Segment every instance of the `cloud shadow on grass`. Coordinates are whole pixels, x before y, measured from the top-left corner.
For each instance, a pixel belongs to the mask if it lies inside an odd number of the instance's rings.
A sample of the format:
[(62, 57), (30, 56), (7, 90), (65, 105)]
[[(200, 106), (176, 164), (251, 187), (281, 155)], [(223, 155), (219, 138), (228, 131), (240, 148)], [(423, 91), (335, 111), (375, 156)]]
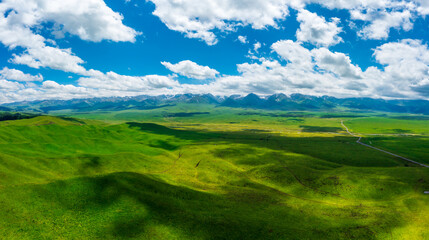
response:
[[(56, 182), (35, 187), (39, 196), (43, 196), (48, 202), (57, 202), (69, 211), (84, 212), (95, 209), (101, 213), (100, 218), (107, 223), (103, 231), (98, 230), (98, 238), (109, 238), (122, 239), (135, 238), (151, 235), (150, 225), (156, 224), (177, 230), (190, 237), (201, 239), (296, 239), (300, 238), (313, 239), (323, 236), (327, 239), (353, 237), (361, 239), (375, 239), (375, 235), (367, 225), (361, 225), (354, 223), (335, 224), (314, 214), (310, 211), (301, 211), (280, 201), (290, 198), (281, 192), (268, 190), (263, 186), (255, 186), (254, 190), (230, 188), (228, 193), (220, 194), (202, 192), (182, 186), (172, 185), (152, 176), (137, 173), (123, 172), (94, 177), (88, 177)], [(337, 207), (324, 206), (323, 211), (334, 213), (342, 213), (346, 219), (349, 212)], [(124, 210), (127, 215), (120, 215), (115, 217), (112, 207), (116, 208), (121, 214)], [(311, 228), (318, 225), (318, 231)], [(330, 217), (336, 218), (335, 214)]]

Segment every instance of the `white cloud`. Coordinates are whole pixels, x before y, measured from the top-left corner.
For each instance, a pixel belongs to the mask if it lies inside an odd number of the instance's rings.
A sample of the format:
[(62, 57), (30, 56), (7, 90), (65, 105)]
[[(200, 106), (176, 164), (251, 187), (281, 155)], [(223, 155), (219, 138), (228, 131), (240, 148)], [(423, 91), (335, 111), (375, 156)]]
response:
[(343, 53), (336, 52), (334, 53), (325, 48), (316, 49), (312, 50), (312, 54), (315, 60), (316, 65), (321, 69), (335, 74), (342, 78), (351, 78), (358, 79), (362, 78), (362, 70), (357, 66), (352, 64), (350, 58)]
[(428, 46), (423, 44), (420, 40), (405, 39), (399, 42), (393, 42), (384, 44), (381, 46), (376, 48), (374, 54), (375, 59), (381, 64), (385, 65), (384, 70), (384, 77), (401, 92), (407, 91), (411, 89), (416, 91), (421, 94), (426, 93), (425, 97), (429, 97), (426, 92), (418, 90), (427, 87), (426, 84), (429, 78), (429, 51)]
[(0, 80), (0, 103), (20, 101), (28, 101), (54, 99), (64, 99), (102, 97), (106, 97), (117, 96), (121, 97), (130, 96), (135, 96), (145, 94), (153, 95), (168, 94), (173, 94), (182, 88), (176, 80), (168, 76), (151, 75), (143, 76), (126, 76), (111, 72), (105, 74), (91, 69), (88, 73), (89, 77), (83, 77), (78, 80), (78, 85), (66, 84), (60, 84), (54, 81), (48, 80), (43, 82), (41, 86), (35, 84), (29, 83), (25, 85), (15, 82)]
[(13, 82), (9, 81), (0, 79), (0, 91), (15, 91), (24, 88), (24, 85), (20, 84), (21, 83)]
[(89, 92), (88, 89), (81, 87), (77, 87), (73, 85), (66, 85), (58, 84), (57, 82), (53, 81), (44, 81), (42, 85), (42, 89), (46, 91), (44, 92), (52, 92), (66, 94), (86, 94)]
[(248, 1), (226, 0), (183, 0), (179, 1), (175, 0), (150, 0), (157, 6), (153, 14), (159, 17), (164, 24), (171, 30), (182, 32), (189, 38), (196, 38), (204, 40), (207, 44), (212, 45), (217, 43), (217, 36), (212, 32), (216, 30), (223, 31), (229, 31), (238, 26), (249, 25), (256, 29), (263, 29), (269, 26), (277, 27), (277, 21), (285, 18), (288, 14), (287, 0), (258, 0)]
[(332, 9), (344, 9), (349, 10), (352, 19), (364, 21), (366, 24), (358, 34), (365, 39), (386, 39), (389, 35), (391, 28), (401, 29), (407, 31), (409, 31), (413, 26), (412, 20), (417, 17), (429, 14), (429, 1), (425, 0), (351, 0), (347, 1), (329, 0), (303, 0), (307, 3), (317, 3)]
[(382, 69), (372, 66), (363, 71), (358, 66), (353, 64), (349, 56), (343, 53), (331, 51), (325, 48), (316, 48), (311, 51), (303, 47), (300, 43), (289, 40), (285, 40), (274, 43), (271, 48), (282, 58), (288, 62), (284, 65), (278, 61), (260, 58), (258, 63), (245, 63), (237, 65), (238, 76), (221, 76), (209, 84), (205, 85), (181, 85), (177, 91), (184, 92), (204, 93), (206, 92), (224, 95), (233, 94), (243, 94), (252, 93), (263, 94), (284, 93), (288, 94), (295, 93), (310, 94), (319, 96), (328, 95), (339, 97), (353, 97), (412, 98), (429, 98), (429, 48), (420, 41), (412, 40), (405, 40), (395, 43), (387, 43), (375, 49), (374, 56), (378, 63), (385, 65)]
[[(421, 97), (429, 99), (429, 51), (428, 46), (423, 44), (420, 40), (412, 40), (408, 39), (398, 42), (386, 43), (374, 49), (374, 56), (377, 62), (385, 66), (381, 69), (372, 66), (363, 71), (358, 66), (353, 64), (349, 56), (343, 53), (332, 52), (325, 48), (316, 48), (310, 51), (299, 44), (290, 40), (280, 41), (272, 45), (272, 49), (289, 62), (285, 65), (271, 64), (275, 68), (267, 68), (263, 58), (261, 64), (252, 64), (246, 71), (242, 71), (246, 78), (266, 79), (267, 82), (271, 80), (284, 85), (283, 93), (300, 92), (318, 95), (324, 94), (342, 97), (355, 96), (393, 98), (417, 98)], [(251, 73), (248, 77), (245, 73)]]
[(8, 17), (13, 24), (21, 24), (27, 27), (32, 27), (43, 22), (51, 22), (55, 24), (58, 32), (69, 33), (80, 37), (80, 39), (98, 42), (102, 40), (123, 41), (135, 42), (135, 38), (138, 33), (133, 29), (122, 24), (123, 17), (119, 13), (115, 12), (105, 4), (103, 0), (87, 0), (83, 1), (75, 0), (4, 0), (2, 3), (2, 9), (13, 10)]
[[(79, 73), (85, 70), (81, 65), (84, 61), (78, 57), (73, 55), (69, 49), (62, 49), (45, 45), (46, 38), (34, 33), (26, 26), (21, 23), (19, 24), (15, 24), (16, 20), (10, 17), (12, 13), (7, 18), (3, 17), (3, 14), (0, 14), (0, 42), (12, 49), (19, 47), (21, 47), (25, 49), (24, 53), (12, 55), (14, 56), (10, 61), (14, 63), (27, 65), (34, 68), (47, 67), (60, 70)], [(3, 6), (1, 2), (0, 6)]]
[(194, 62), (187, 60), (180, 62), (176, 64), (172, 64), (168, 62), (161, 62), (162, 66), (163, 65), (171, 71), (186, 77), (201, 80), (210, 79), (214, 79), (219, 73), (219, 72), (207, 66), (201, 66), (197, 64)]
[(245, 36), (238, 36), (238, 40), (242, 43), (244, 44), (248, 43), (247, 37)]
[(332, 9), (344, 9), (350, 12), (354, 20), (361, 20), (367, 23), (360, 34), (363, 38), (376, 39), (386, 38), (391, 28), (399, 28), (407, 31), (412, 28), (412, 19), (416, 16), (424, 16), (429, 14), (429, 4), (427, 0), (302, 0), (256, 0), (252, 1), (218, 0), (149, 0), (155, 4), (156, 8), (153, 14), (159, 17), (169, 29), (184, 33), (187, 37), (200, 39), (211, 45), (216, 44), (218, 40), (217, 36), (218, 32), (232, 31), (239, 27), (249, 25), (256, 29), (263, 29), (270, 26), (277, 27), (277, 22), (285, 19), (288, 15), (289, 7), (299, 10), (299, 18), (302, 26), (298, 34), (300, 40), (311, 42), (319, 46), (328, 46), (333, 45), (341, 41), (337, 34), (342, 30), (337, 26), (339, 20), (335, 18), (329, 21), (303, 9), (308, 5), (317, 4)]
[(383, 11), (375, 11), (364, 15), (360, 13), (353, 17), (356, 19), (370, 21), (370, 24), (364, 27), (358, 34), (366, 39), (384, 39), (388, 38), (389, 34), (391, 28), (402, 29), (408, 31), (412, 29), (413, 25), (411, 21), (412, 15), (410, 11), (406, 10), (399, 12), (388, 12), (385, 10)]
[(277, 42), (272, 45), (272, 49), (280, 55), (284, 60), (288, 61), (293, 64), (299, 65), (301, 67), (309, 68), (311, 69), (313, 67), (312, 58), (311, 52), (306, 48), (305, 48), (299, 43), (295, 42), (291, 40), (282, 40)]
[(19, 70), (15, 69), (10, 69), (6, 67), (5, 67), (1, 70), (0, 71), (0, 76), (5, 79), (10, 80), (21, 81), (25, 82), (38, 81), (43, 81), (43, 76), (40, 74), (36, 75), (26, 74)]
[(304, 42), (309, 42), (315, 45), (320, 46), (327, 46), (335, 45), (342, 41), (342, 38), (337, 35), (343, 30), (337, 26), (340, 20), (337, 18), (332, 18), (330, 22), (326, 21), (324, 17), (319, 17), (316, 13), (312, 13), (306, 10), (300, 10), (298, 14), (297, 19), (300, 23), (300, 28), (298, 29), (296, 34), (297, 40)]
[(99, 73), (93, 74), (93, 76), (80, 78), (78, 81), (79, 85), (83, 87), (97, 89), (114, 90), (123, 91), (138, 92), (142, 92), (161, 89), (175, 87), (179, 85), (177, 81), (169, 77), (165, 76), (154, 75), (140, 76), (128, 76), (120, 75), (113, 72), (109, 72), (105, 74)]
[(329, 75), (325, 75), (306, 68), (300, 68), (296, 66), (291, 67), (289, 64), (283, 65), (275, 60), (260, 59), (260, 63), (244, 63), (237, 66), (240, 75), (236, 76), (223, 76), (206, 86), (204, 86), (199, 89), (193, 89), (197, 92), (209, 92), (223, 95), (234, 94), (242, 94), (253, 93), (267, 95), (277, 93), (283, 93), (287, 94), (296, 93), (319, 95), (329, 94), (337, 96), (343, 96), (356, 94), (356, 92), (346, 90), (338, 84), (339, 80)]
[(26, 50), (23, 54), (19, 55), (14, 54), (12, 59), (10, 61), (13, 63), (26, 65), (37, 69), (41, 67), (48, 67), (52, 69), (61, 70), (67, 72), (82, 74), (86, 72), (85, 68), (81, 64), (85, 62), (78, 57), (73, 54), (70, 49), (61, 49), (48, 46), (46, 46), (39, 48), (30, 48)]
[(297, 2), (308, 3), (306, 4), (313, 3), (317, 3), (323, 6), (327, 7), (331, 9), (345, 9), (366, 8), (384, 8), (388, 7), (395, 2), (399, 2), (398, 1), (392, 0), (303, 0)]
[(338, 78), (352, 78), (357, 79), (361, 78), (362, 70), (357, 66), (352, 64), (350, 58), (343, 53), (336, 52), (332, 52), (326, 48), (316, 48), (311, 51), (304, 47), (298, 42), (294, 42), (290, 40), (284, 40), (276, 42), (272, 46), (272, 48), (277, 54), (288, 62), (288, 68), (296, 68), (308, 71), (314, 71), (315, 65), (319, 71), (335, 74)]
[(416, 0), (417, 4), (418, 2), (417, 10), (420, 14), (425, 15), (429, 15), (429, 1), (425, 0)]
[[(18, 46), (24, 49), (23, 53), (14, 54), (10, 62), (17, 64), (24, 64), (34, 68), (46, 67), (59, 70), (81, 74), (86, 72), (85, 68), (81, 65), (84, 61), (72, 53), (70, 49), (62, 49), (56, 46), (55, 41), (46, 38), (36, 33), (37, 29), (44, 23), (52, 23), (58, 36), (58, 32), (76, 35), (82, 39), (92, 41), (98, 42), (102, 40), (121, 41), (126, 41), (135, 42), (135, 37), (138, 33), (134, 30), (122, 24), (122, 16), (112, 10), (101, 0), (90, 0), (86, 1), (70, 0), (6, 0), (0, 3), (0, 42), (11, 49), (16, 49)], [(48, 47), (47, 43), (53, 45)]]
[(381, 46), (376, 48), (374, 54), (375, 57), (378, 62), (385, 65), (399, 65), (401, 64), (415, 61), (424, 63), (425, 64), (429, 64), (429, 54), (427, 45), (424, 45), (420, 40), (406, 39), (399, 42), (392, 42), (384, 44)]
[(256, 42), (253, 46), (253, 47), (254, 50), (257, 54), (258, 52), (261, 47), (262, 46), (260, 42)]

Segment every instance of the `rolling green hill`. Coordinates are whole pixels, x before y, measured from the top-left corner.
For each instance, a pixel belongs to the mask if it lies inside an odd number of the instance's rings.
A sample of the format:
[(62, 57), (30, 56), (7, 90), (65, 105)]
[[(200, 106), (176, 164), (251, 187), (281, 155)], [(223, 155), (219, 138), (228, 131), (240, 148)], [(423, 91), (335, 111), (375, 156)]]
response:
[[(418, 167), (360, 145), (341, 128), (340, 120), (344, 119), (354, 132), (364, 134), (364, 139), (387, 149), (412, 156), (417, 161), (427, 161), (427, 140), (428, 125), (416, 123), (424, 120), (388, 118), (385, 125), (375, 125), (379, 117), (362, 114), (344, 114), (245, 110), (196, 104), (171, 106), (158, 109), (112, 112), (56, 113), (80, 118), (44, 116), (27, 119), (0, 122), (0, 235), (2, 239), (270, 239), (429, 239), (429, 196), (422, 193), (429, 188), (429, 169)], [(419, 145), (411, 144), (416, 137), (424, 140)], [(418, 153), (410, 153), (408, 146), (414, 146)], [(384, 133), (387, 128), (390, 135), (368, 135)], [(391, 129), (401, 129), (407, 132), (397, 133)]]

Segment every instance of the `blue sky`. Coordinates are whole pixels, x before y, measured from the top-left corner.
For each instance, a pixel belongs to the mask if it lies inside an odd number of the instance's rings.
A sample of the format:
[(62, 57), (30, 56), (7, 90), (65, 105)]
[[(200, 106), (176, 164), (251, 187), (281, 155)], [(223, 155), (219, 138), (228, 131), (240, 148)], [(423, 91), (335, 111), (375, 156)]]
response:
[(171, 0), (105, 0), (89, 0), (84, 2), (75, 0), (5, 0), (0, 3), (0, 89), (0, 102), (48, 99), (62, 99), (96, 97), (194, 93), (209, 93), (223, 95), (255, 93), (265, 95), (277, 93), (297, 93), (343, 97), (362, 97), (424, 99), (429, 98), (429, 4), (424, 0), (388, 0), (384, 1), (364, 0), (337, 1), (333, 0), (244, 0), (240, 1), (192, 0), (175, 1)]

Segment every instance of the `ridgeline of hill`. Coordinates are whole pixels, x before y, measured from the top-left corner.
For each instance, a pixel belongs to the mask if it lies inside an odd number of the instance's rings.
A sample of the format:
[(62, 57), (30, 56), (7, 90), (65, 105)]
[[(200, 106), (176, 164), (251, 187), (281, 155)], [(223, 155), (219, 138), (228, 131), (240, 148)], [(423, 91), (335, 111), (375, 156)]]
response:
[(0, 121), (17, 120), (26, 119), (30, 119), (36, 117), (41, 115), (28, 113), (10, 112), (0, 112)]

